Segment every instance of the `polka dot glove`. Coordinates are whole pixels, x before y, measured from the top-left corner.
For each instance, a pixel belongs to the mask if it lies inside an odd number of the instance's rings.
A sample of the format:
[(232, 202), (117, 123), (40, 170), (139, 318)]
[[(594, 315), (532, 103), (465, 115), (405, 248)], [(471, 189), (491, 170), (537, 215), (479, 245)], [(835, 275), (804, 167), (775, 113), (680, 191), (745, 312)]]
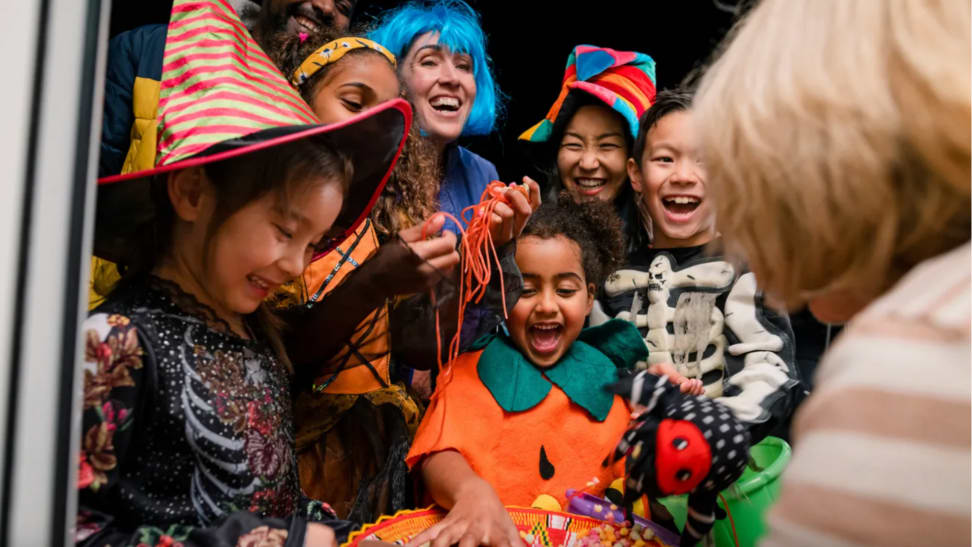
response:
[(712, 526), (716, 517), (716, 500), (719, 493), (738, 479), (747, 464), (750, 439), (748, 432), (725, 406), (702, 396), (685, 395), (664, 376), (656, 376), (643, 371), (624, 377), (610, 388), (629, 400), (636, 415), (633, 424), (624, 435), (615, 452), (616, 459), (627, 456), (624, 502), (628, 506), (644, 494), (655, 498), (678, 494), (688, 494), (688, 516), (682, 536), (682, 545), (694, 545)]

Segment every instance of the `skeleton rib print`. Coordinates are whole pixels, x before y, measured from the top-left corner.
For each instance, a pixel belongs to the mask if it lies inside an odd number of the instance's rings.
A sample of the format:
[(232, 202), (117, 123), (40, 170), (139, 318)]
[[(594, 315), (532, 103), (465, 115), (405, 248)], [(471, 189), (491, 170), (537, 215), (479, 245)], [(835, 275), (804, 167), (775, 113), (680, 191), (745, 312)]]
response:
[(671, 363), (685, 377), (702, 379), (706, 396), (717, 400), (732, 410), (736, 418), (750, 425), (762, 425), (786, 417), (793, 398), (788, 395), (799, 385), (794, 359), (792, 331), (785, 315), (766, 309), (752, 273), (739, 268), (720, 257), (708, 256), (701, 250), (687, 249), (653, 250), (630, 258), (628, 267), (615, 272), (607, 281), (590, 317), (591, 326), (600, 324), (612, 318), (625, 319), (637, 326), (649, 348), (648, 364)]

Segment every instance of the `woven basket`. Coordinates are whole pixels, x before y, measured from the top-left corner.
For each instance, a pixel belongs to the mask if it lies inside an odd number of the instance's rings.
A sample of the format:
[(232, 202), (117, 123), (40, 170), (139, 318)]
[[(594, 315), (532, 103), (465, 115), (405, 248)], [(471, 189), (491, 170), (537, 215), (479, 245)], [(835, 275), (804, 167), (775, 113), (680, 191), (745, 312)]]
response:
[[(606, 522), (585, 516), (520, 507), (506, 507), (517, 530), (534, 536), (530, 547), (568, 547), (576, 541), (579, 534), (606, 524)], [(394, 515), (384, 516), (374, 523), (365, 525), (358, 531), (351, 533), (347, 542), (341, 547), (356, 547), (361, 540), (377, 540), (399, 544), (405, 544), (414, 537), (442, 520), (447, 513), (441, 509), (430, 507), (425, 509), (400, 511)], [(670, 547), (656, 538), (646, 544), (646, 547)]]

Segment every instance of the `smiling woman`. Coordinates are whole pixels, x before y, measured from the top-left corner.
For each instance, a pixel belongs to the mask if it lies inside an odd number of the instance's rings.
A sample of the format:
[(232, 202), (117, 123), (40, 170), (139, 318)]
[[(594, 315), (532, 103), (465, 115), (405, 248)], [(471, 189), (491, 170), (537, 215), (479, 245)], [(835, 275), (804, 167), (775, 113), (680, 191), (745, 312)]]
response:
[(411, 101), (415, 108), (418, 120), (430, 140), (442, 146), (456, 140), (463, 131), (476, 97), (477, 89), (473, 71), (473, 60), (469, 54), (452, 51), (450, 47), (439, 43), (440, 33), (431, 31), (417, 37), (404, 59), (401, 72)]
[(580, 45), (575, 47), (568, 59), (559, 94), (544, 118), (519, 136), (520, 140), (535, 143), (531, 151), (540, 164), (547, 165), (546, 193), (552, 200), (564, 188), (575, 202), (596, 199), (614, 204), (623, 219), (628, 220), (634, 201), (625, 166), (638, 126), (638, 117), (652, 105), (655, 95), (655, 61), (643, 53), (616, 50), (587, 45)]
[(575, 201), (596, 199), (612, 202), (623, 189), (626, 178), (625, 164), (629, 153), (629, 139), (622, 117), (607, 107), (599, 104), (590, 104), (577, 109), (564, 131), (556, 157), (557, 170), (562, 184)]
[[(502, 110), (501, 93), (495, 84), (486, 50), (486, 39), (477, 14), (470, 6), (460, 0), (441, 0), (431, 3), (412, 2), (386, 13), (368, 36), (389, 49), (401, 61), (398, 68), (422, 134), (433, 147), (444, 174), (438, 194), (441, 210), (458, 217), (463, 208), (478, 202), (488, 183), (499, 178), (496, 167), (490, 162), (455, 143), (460, 136), (485, 135), (493, 131), (498, 115)], [(449, 221), (445, 228), (457, 232), (457, 227)]]

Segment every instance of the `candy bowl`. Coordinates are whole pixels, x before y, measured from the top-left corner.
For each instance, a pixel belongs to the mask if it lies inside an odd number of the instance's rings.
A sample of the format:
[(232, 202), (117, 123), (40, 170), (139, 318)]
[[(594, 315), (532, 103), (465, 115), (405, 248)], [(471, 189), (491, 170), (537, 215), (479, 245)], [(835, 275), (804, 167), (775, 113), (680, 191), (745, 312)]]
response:
[[(673, 541), (670, 532), (664, 531), (661, 535), (651, 526), (634, 523), (608, 521), (582, 515), (522, 507), (508, 506), (507, 510), (525, 545), (531, 547), (670, 547), (678, 544), (676, 537)], [(343, 547), (362, 547), (361, 543), (365, 541), (379, 541), (403, 545), (444, 518), (447, 512), (434, 506), (425, 509), (401, 511), (393, 515), (381, 517), (377, 522), (363, 526), (360, 530), (352, 533)]]

